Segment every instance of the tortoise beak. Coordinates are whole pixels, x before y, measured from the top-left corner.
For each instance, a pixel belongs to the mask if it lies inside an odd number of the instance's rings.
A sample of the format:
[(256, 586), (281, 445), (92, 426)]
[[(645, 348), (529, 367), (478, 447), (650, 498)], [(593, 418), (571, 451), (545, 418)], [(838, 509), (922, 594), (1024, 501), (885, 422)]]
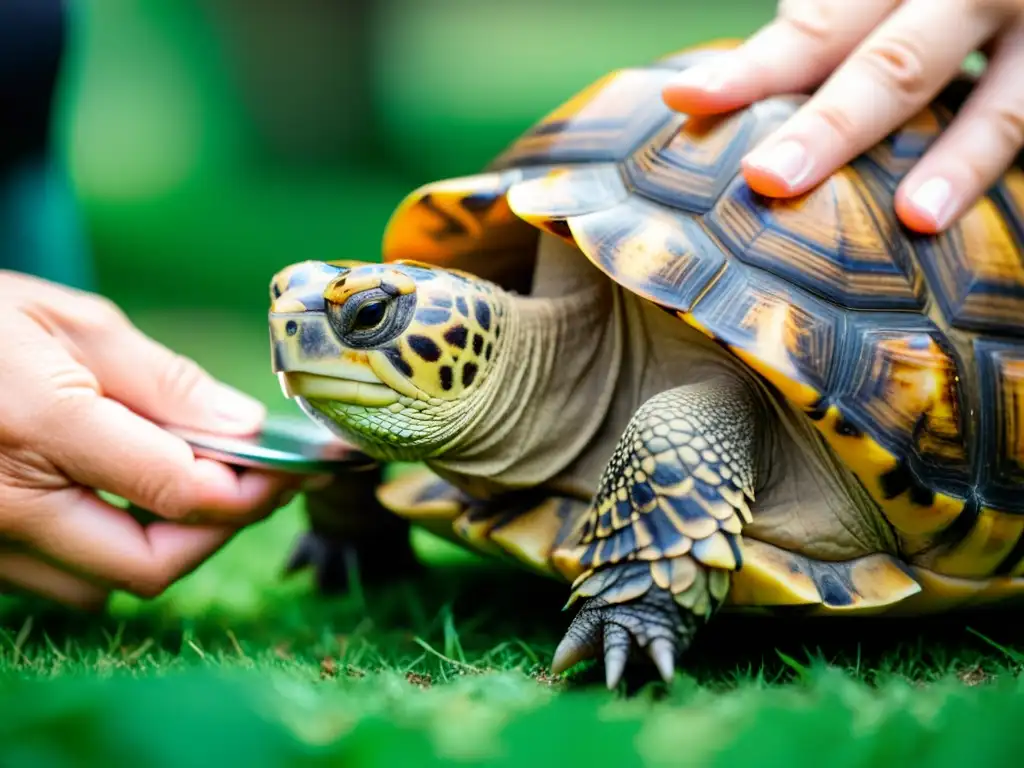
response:
[(288, 398), (304, 398), (308, 400), (327, 400), (368, 407), (385, 407), (398, 401), (400, 395), (381, 383), (370, 383), (343, 378), (338, 378), (298, 372), (283, 372), (278, 374), (283, 394)]
[(374, 372), (366, 353), (345, 348), (336, 339), (324, 313), (313, 311), (276, 313), (272, 310), (269, 318), (273, 372), (277, 374), (285, 397), (329, 400), (369, 407), (383, 407), (398, 401), (399, 394), (384, 384)]

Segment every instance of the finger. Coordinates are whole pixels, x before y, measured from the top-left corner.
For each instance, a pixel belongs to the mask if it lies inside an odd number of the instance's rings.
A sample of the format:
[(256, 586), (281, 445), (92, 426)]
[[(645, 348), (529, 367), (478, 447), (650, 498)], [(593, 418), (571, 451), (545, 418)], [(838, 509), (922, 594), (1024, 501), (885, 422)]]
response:
[(1024, 72), (1024, 22), (1019, 22), (1001, 37), (990, 58), (985, 74), (952, 123), (901, 183), (896, 196), (896, 212), (908, 227), (922, 233), (930, 234), (942, 231), (979, 199), (1012, 163), (1024, 144), (1024, 87), (1020, 78)]
[(193, 360), (172, 351), (144, 334), (133, 326), (127, 325), (106, 337), (92, 336), (83, 344), (87, 355), (86, 362), (96, 375), (105, 394), (127, 405), (142, 415), (159, 423), (231, 434), (251, 434), (260, 428), (266, 416), (266, 410), (262, 403), (216, 380)]
[(62, 570), (31, 554), (18, 552), (2, 552), (0, 556), (0, 583), (16, 590), (45, 598), (66, 606), (88, 610), (96, 610), (104, 606), (110, 592), (90, 582), (85, 579)]
[(141, 415), (156, 422), (197, 429), (235, 434), (247, 434), (258, 430), (267, 414), (262, 403), (218, 381), (192, 360), (174, 352), (137, 329), (118, 307), (99, 296), (72, 294), (60, 295), (60, 288), (45, 286), (40, 292), (40, 309), (59, 327), (60, 335), (73, 349), (75, 358), (95, 375), (105, 395), (125, 404)]
[(663, 88), (663, 99), (670, 108), (689, 114), (708, 114), (731, 110), (772, 95), (805, 91), (822, 81), (864, 37), (890, 13), (900, 0), (782, 0), (777, 17), (735, 49), (690, 67), (675, 77)]
[(880, 140), (923, 108), (959, 71), (964, 58), (995, 31), (1001, 19), (993, 11), (971, 10), (982, 6), (970, 0), (909, 0), (889, 16), (829, 79), (805, 105), (743, 160), (745, 179), (756, 192), (773, 197), (785, 197), (802, 194), (857, 155)]
[(155, 597), (176, 581), (186, 575), (229, 541), (239, 528), (232, 526), (187, 526), (161, 522), (143, 526), (124, 511), (107, 503), (84, 488), (69, 488), (64, 491), (48, 494), (29, 507), (23, 516), (12, 522), (13, 528), (8, 535), (47, 558), (116, 589), (121, 589), (142, 597)]
[(77, 483), (119, 495), (157, 515), (170, 519), (221, 520), (244, 520), (270, 507), (276, 498), (300, 481), (278, 473), (254, 472), (237, 473), (222, 463), (196, 458), (187, 443), (119, 404), (96, 393), (96, 380), (41, 328), (27, 318), (14, 313), (4, 321), (18, 343), (10, 345), (0, 371), (0, 391), (17, 394), (18, 408), (6, 410), (0, 435), (8, 444), (8, 457), (20, 452), (20, 466), (40, 465), (51, 474), (56, 470)]
[(237, 472), (225, 464), (196, 457), (185, 441), (137, 415), (115, 401), (85, 391), (74, 395), (66, 395), (39, 415), (30, 440), (36, 449), (70, 479), (79, 484), (113, 493), (154, 514), (168, 519), (215, 522), (249, 522), (288, 500), (284, 497), (302, 480), (283, 473), (256, 471)]

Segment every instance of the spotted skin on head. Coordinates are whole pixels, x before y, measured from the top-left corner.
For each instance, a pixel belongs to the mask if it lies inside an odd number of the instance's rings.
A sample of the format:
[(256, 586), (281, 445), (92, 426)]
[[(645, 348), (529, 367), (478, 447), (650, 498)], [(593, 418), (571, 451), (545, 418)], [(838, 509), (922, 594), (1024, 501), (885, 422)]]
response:
[(503, 323), (505, 308), (490, 285), (454, 275), (420, 286), (416, 312), (407, 332), (397, 339), (389, 354), (397, 368), (433, 399), (456, 400), (473, 388), (493, 358)]
[(283, 375), (292, 394), (308, 404), (315, 417), (378, 458), (420, 460), (457, 438), (464, 423), (473, 417), (499, 349), (506, 318), (505, 294), (492, 284), (471, 275), (412, 262), (382, 264), (305, 262), (290, 266), (274, 277), (271, 286), (272, 307), (270, 321), (275, 371)]

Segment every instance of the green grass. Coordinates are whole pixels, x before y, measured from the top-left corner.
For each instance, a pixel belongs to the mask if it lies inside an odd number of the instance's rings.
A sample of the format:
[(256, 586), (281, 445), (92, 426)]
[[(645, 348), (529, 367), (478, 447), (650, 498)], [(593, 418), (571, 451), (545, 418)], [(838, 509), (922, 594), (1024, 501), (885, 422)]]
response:
[[(545, 669), (570, 616), (561, 611), (567, 591), (556, 583), (478, 560), (422, 534), (415, 542), (429, 568), (421, 579), (362, 585), (342, 597), (316, 597), (308, 574), (282, 580), (279, 569), (302, 526), (301, 500), (241, 534), (219, 554), (154, 602), (118, 595), (104, 616), (92, 619), (20, 599), (5, 603), (0, 638), (0, 765), (431, 765), (454, 759), (470, 764), (650, 765), (821, 764), (855, 766), (910, 759), (917, 765), (1004, 764), (1024, 747), (1024, 688), (1018, 673), (1024, 661), (1024, 634), (1010, 612), (953, 616), (930, 621), (772, 621), (721, 617), (701, 635), (671, 689), (634, 670), (620, 692), (604, 691), (599, 667), (588, 664), (565, 679), (553, 679)], [(266, 337), (258, 322), (230, 315), (133, 313), (143, 328), (279, 409), (287, 408), (265, 363)]]

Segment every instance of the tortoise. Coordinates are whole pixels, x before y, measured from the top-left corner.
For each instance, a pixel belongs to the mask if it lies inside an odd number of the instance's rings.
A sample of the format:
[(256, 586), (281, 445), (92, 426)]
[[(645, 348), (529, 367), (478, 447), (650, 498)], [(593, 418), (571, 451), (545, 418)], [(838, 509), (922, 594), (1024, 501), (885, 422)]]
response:
[[(738, 164), (746, 151), (795, 111), (807, 95), (774, 96), (724, 115), (697, 118), (668, 110), (659, 94), (672, 75), (736, 42), (713, 42), (605, 75), (539, 121), (477, 174), (425, 184), (401, 201), (385, 227), (381, 260), (306, 260), (289, 265), (272, 277), (269, 320), (273, 369), (305, 414), (379, 461), (419, 465), (387, 482), (369, 475), (311, 511), (312, 531), (294, 553), (293, 567), (314, 563), (326, 575), (354, 548), (380, 573), (398, 568), (394, 520), (425, 527), (482, 554), (506, 559), (564, 582), (576, 612), (552, 658), (555, 675), (590, 657), (602, 657), (608, 686), (616, 686), (628, 661), (649, 659), (668, 682), (697, 631), (720, 612), (823, 616), (918, 615), (1005, 601), (1024, 592), (1024, 177), (1016, 164), (947, 232), (928, 236), (906, 230), (894, 215), (897, 182), (952, 120), (967, 91), (957, 82), (890, 135), (798, 199), (761, 198), (746, 185)], [(370, 515), (374, 503), (390, 514)]]

